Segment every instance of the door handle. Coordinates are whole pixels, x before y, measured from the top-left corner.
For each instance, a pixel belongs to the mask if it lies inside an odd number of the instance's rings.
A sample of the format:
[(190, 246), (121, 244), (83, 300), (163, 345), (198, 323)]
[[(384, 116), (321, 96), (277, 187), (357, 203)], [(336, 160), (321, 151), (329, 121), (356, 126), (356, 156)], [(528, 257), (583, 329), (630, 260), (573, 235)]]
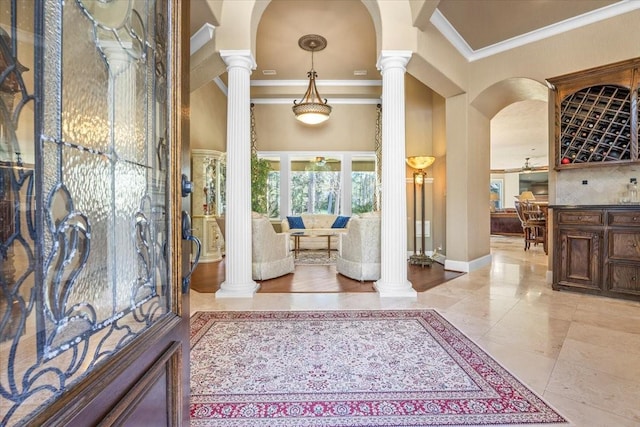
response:
[(184, 294), (188, 292), (190, 284), (190, 280), (193, 273), (199, 261), (201, 253), (201, 248), (202, 246), (200, 241), (197, 237), (192, 235), (191, 230), (191, 220), (189, 215), (187, 211), (182, 211), (182, 239), (190, 241), (196, 244), (196, 253), (195, 258), (192, 264), (189, 272), (182, 280), (182, 293)]
[(186, 197), (193, 192), (193, 182), (188, 180), (188, 177), (184, 174), (182, 174), (181, 179), (181, 193), (182, 197)]

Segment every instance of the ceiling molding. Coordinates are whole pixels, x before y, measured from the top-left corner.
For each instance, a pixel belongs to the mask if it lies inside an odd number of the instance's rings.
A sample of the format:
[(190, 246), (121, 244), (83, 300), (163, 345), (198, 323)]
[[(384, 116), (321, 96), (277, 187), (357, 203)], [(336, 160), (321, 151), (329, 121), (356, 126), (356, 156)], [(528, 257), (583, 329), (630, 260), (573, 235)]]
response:
[[(316, 85), (318, 86), (351, 87), (382, 86), (382, 80), (316, 80)], [(251, 80), (249, 85), (259, 87), (279, 87), (283, 86), (296, 87), (298, 86), (305, 87), (309, 85), (309, 79), (305, 80)]]
[[(331, 105), (376, 105), (381, 103), (381, 98), (331, 98)], [(382, 81), (366, 80), (360, 80), (356, 81), (350, 80), (326, 80), (328, 86), (381, 86)], [(269, 98), (264, 98), (257, 97), (251, 98), (251, 102), (255, 104), (271, 105), (286, 104), (290, 104), (294, 101), (291, 97)], [(297, 80), (280, 81), (258, 80), (256, 81), (251, 81), (251, 86), (260, 86), (264, 87), (273, 86), (298, 86)], [(228, 88), (219, 76), (212, 80), (220, 89), (225, 96), (228, 96)], [(307, 80), (300, 80), (303, 86), (309, 85)], [(280, 84), (285, 82), (289, 82), (286, 84)], [(255, 82), (258, 84), (253, 84)]]
[(228, 96), (228, 89), (227, 87), (220, 77), (218, 76), (213, 79), (213, 81), (220, 89), (225, 96)]
[(194, 35), (190, 37), (190, 55), (192, 55), (201, 48), (208, 42), (213, 39), (214, 34), (215, 30), (215, 26), (205, 23), (199, 30), (194, 33)]
[(430, 21), (455, 48), (470, 62), (484, 58), (519, 47), (600, 21), (614, 17), (640, 8), (640, 1), (634, 0), (623, 0), (617, 3), (547, 26), (477, 50), (472, 49), (438, 9), (436, 9)]
[[(381, 103), (381, 98), (330, 98), (330, 105), (376, 105)], [(293, 98), (251, 98), (251, 102), (255, 104), (271, 105), (284, 104), (293, 104)]]
[(438, 9), (436, 9), (431, 17), (430, 21), (438, 30), (458, 51), (461, 54), (469, 61), (474, 52), (473, 50), (456, 30)]

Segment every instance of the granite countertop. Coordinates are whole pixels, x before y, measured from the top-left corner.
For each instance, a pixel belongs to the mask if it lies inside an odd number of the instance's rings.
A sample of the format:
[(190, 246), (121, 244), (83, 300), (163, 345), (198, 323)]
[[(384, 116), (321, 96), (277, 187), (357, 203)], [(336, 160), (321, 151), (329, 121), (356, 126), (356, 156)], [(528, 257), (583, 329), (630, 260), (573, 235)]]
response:
[(633, 203), (629, 203), (627, 204), (612, 204), (590, 205), (549, 205), (549, 208), (554, 209), (577, 209), (575, 210), (584, 209), (623, 209), (640, 210), (640, 203), (631, 204)]

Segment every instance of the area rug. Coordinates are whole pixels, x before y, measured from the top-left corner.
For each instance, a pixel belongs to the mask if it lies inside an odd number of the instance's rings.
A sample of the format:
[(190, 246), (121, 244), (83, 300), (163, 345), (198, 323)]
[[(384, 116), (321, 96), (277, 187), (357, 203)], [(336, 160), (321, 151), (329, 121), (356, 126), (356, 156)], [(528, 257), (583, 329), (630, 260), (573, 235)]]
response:
[(329, 257), (326, 249), (324, 250), (303, 250), (299, 251), (297, 258), (294, 258), (295, 265), (335, 265), (336, 263), (337, 251), (331, 251), (331, 255)]
[(201, 312), (196, 312), (191, 319), (191, 426), (434, 426), (449, 425), (464, 426), (566, 424), (566, 420), (434, 310), (400, 310), (393, 311)]

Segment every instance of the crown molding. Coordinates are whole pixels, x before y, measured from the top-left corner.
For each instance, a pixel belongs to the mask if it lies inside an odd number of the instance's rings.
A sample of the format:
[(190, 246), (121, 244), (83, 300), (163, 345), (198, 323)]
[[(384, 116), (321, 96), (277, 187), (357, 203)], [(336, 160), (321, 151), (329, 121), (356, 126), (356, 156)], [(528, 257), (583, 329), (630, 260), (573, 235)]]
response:
[(597, 22), (630, 12), (640, 8), (640, 1), (634, 0), (620, 0), (622, 1), (592, 11), (512, 38), (477, 50), (472, 49), (438, 9), (434, 11), (430, 21), (453, 46), (470, 62), (481, 59), (544, 39)]
[[(331, 98), (331, 105), (376, 105), (381, 103), (381, 98)], [(332, 82), (326, 86), (376, 86), (381, 85), (381, 81), (361, 80), (356, 81), (346, 80), (328, 80), (325, 82)], [(281, 97), (279, 98), (251, 98), (250, 102), (257, 104), (269, 105), (288, 104), (292, 104), (294, 100), (290, 97)], [(250, 82), (252, 86), (260, 86), (264, 87), (273, 86), (292, 86), (290, 83), (295, 81), (281, 81), (257, 80), (258, 84), (253, 84), (254, 81)], [(217, 77), (212, 80), (220, 89), (225, 96), (228, 96), (228, 88), (220, 78), (221, 77)], [(303, 86), (308, 85), (308, 81), (301, 80)], [(285, 82), (290, 84), (280, 84)], [(348, 84), (353, 82), (357, 84)], [(337, 82), (337, 84), (332, 84)]]
[[(382, 80), (316, 80), (316, 85), (318, 86), (349, 87), (357, 86), (359, 87), (376, 86), (382, 86)], [(249, 85), (259, 87), (279, 87), (284, 86), (297, 87), (295, 86), (305, 87), (309, 85), (309, 79), (304, 80), (251, 80)]]
[[(330, 98), (330, 105), (376, 105), (381, 103), (381, 98)], [(251, 102), (255, 104), (271, 105), (282, 104), (289, 104), (293, 105), (293, 98), (289, 97), (287, 98), (251, 98)]]
[(215, 28), (216, 27), (206, 22), (202, 27), (195, 32), (193, 36), (190, 37), (190, 55), (192, 55), (201, 48), (208, 42), (213, 39)]
[(213, 81), (219, 88), (225, 96), (228, 96), (228, 89), (227, 87), (219, 76), (213, 79)]

